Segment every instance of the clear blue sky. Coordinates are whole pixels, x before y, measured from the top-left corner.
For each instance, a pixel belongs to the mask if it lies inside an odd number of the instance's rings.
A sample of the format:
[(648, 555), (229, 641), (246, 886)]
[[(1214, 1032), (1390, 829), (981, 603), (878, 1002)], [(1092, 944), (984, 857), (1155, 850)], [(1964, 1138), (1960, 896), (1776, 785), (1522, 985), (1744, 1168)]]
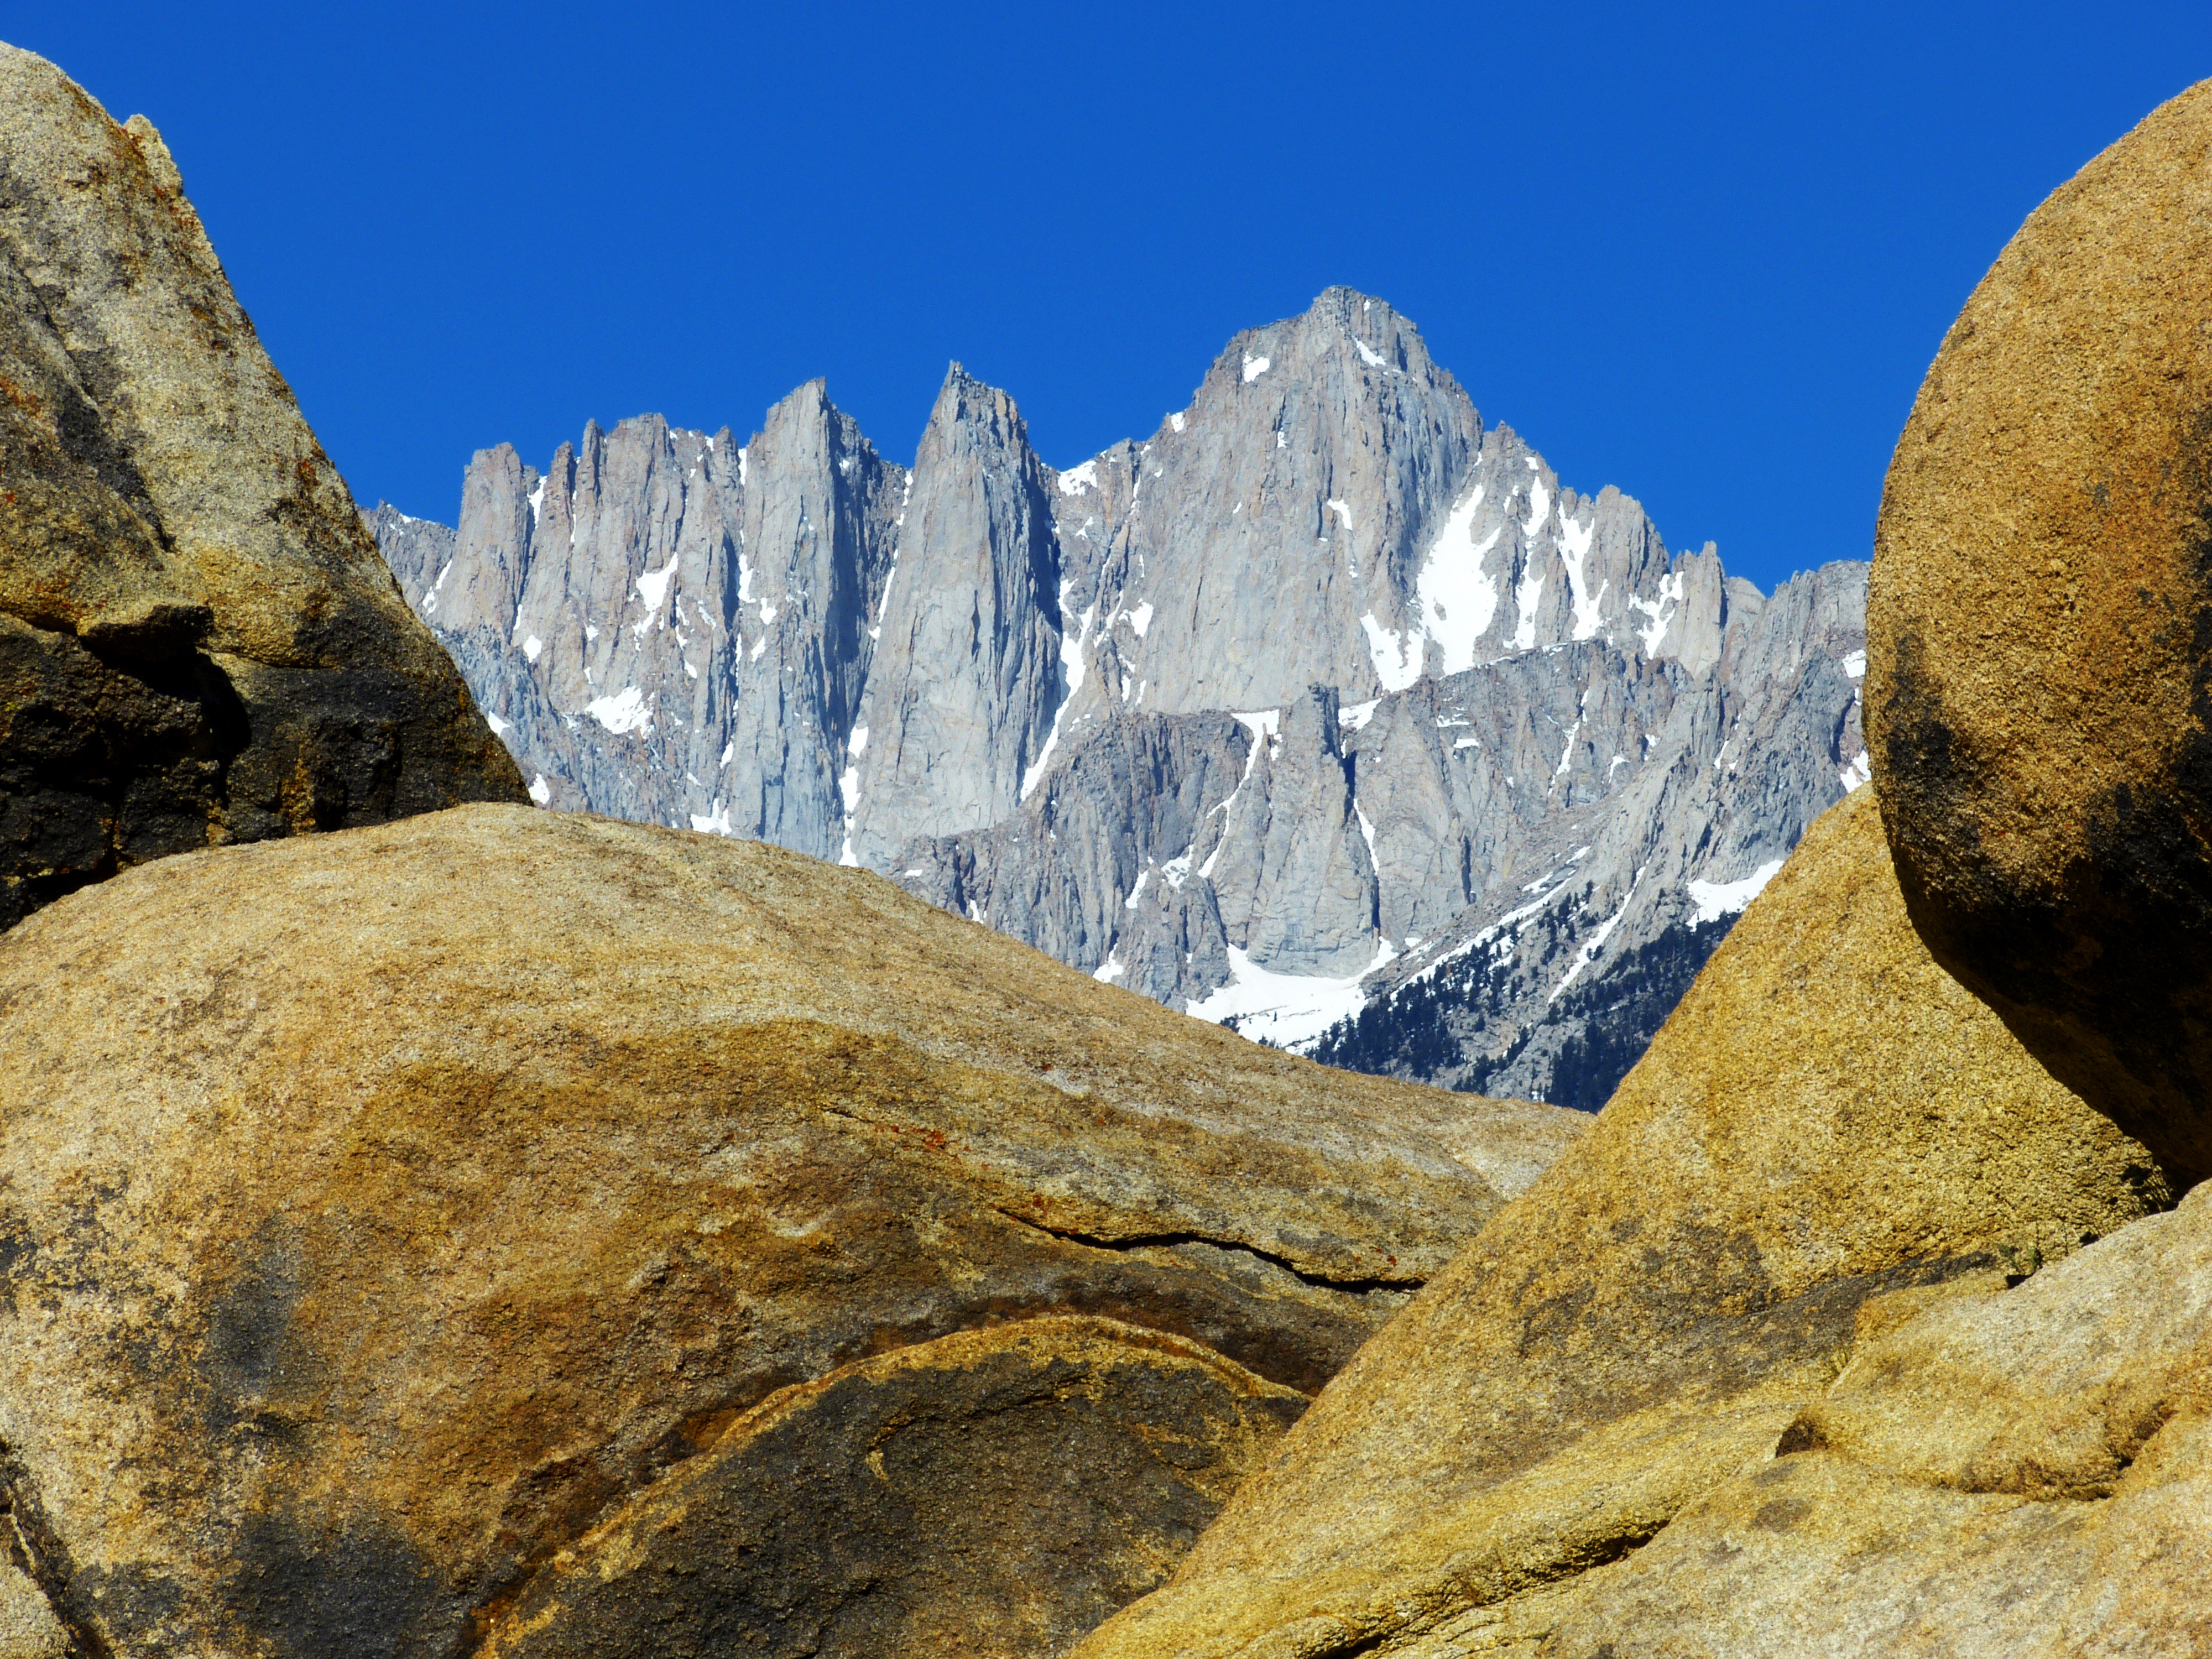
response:
[(1866, 552), (1887, 456), (1941, 332), (2005, 239), (2040, 198), (2155, 105), (2212, 70), (2212, 5), (1385, 5), (784, 6), (149, 4), (0, 0), (0, 37), (53, 58), (120, 118), (143, 110), (163, 131), (242, 300), (356, 495), (451, 521), (469, 453), (505, 439), (539, 465), (585, 422), (658, 410), (681, 424), (750, 431), (767, 404), (815, 374), (891, 458), (908, 460), (950, 358), (1013, 392), (1046, 459), (1065, 466), (1178, 408), (1232, 331), (1296, 312), (1333, 282), (1382, 295), (1414, 319), (1489, 421), (1513, 424), (1579, 489), (1613, 483), (1644, 501), (1671, 545), (1717, 539), (1729, 567), (1767, 586), (1796, 568)]

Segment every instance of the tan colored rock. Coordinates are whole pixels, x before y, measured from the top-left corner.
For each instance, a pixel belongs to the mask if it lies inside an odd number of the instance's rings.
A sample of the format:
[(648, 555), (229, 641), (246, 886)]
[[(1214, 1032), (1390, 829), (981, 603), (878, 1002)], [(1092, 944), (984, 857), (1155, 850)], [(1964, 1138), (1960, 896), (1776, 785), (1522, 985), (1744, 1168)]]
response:
[(1759, 1459), (1686, 1507), (1650, 1543), (1618, 1563), (1439, 1630), (1401, 1651), (1424, 1659), (1486, 1653), (1577, 1659), (1612, 1652), (1720, 1659), (2197, 1659), (2212, 1647), (2212, 1188), (2198, 1187), (2177, 1212), (2135, 1222), (2008, 1291), (1996, 1276), (1908, 1316), (1884, 1334), (1863, 1334), (1842, 1376), (1784, 1432), (1778, 1457)]
[(69, 1635), (54, 1614), (38, 1586), (19, 1565), (0, 1555), (0, 1659), (68, 1659)]
[(1867, 725), (1875, 782), (1914, 918), (1939, 960), (1990, 1000), (2055, 1074), (2126, 1126), (2191, 1181), (2212, 1171), (2212, 82), (2166, 103), (2038, 208), (1972, 295), (1931, 368), (1887, 473), (1869, 591)]
[(369, 823), (475, 799), (521, 800), (522, 781), (443, 651), (407, 607), (340, 481), (233, 294), (157, 131), (141, 116), (120, 126), (51, 64), (0, 45), (0, 927), (64, 892), (151, 857), (216, 843)]
[[(1473, 1165), (1528, 1171), (1580, 1133), (1579, 1115), (1327, 1071), (1103, 985), (864, 875), (766, 846), (533, 810), (480, 805), (368, 830), (167, 858), (64, 898), (0, 939), (1, 1432), (64, 1621), (124, 1654), (171, 1644), (204, 1653), (446, 1651), (529, 1593), (533, 1572), (778, 1392), (919, 1342), (1044, 1316), (1093, 1315), (1199, 1344), (1278, 1387), (1313, 1391), (1498, 1208), (1503, 1194)], [(1168, 1489), (1123, 1534), (1165, 1553), (1212, 1476)], [(1163, 1379), (1163, 1409), (1180, 1421), (1195, 1396)], [(1080, 1470), (1040, 1465), (1040, 1503)], [(1077, 1577), (1069, 1606), (1092, 1607), (1102, 1581)]]
[(1103, 1320), (1048, 1317), (945, 1337), (854, 1364), (771, 1397), (731, 1427), (712, 1449), (644, 1492), (541, 1571), (478, 1650), (483, 1659), (575, 1659), (738, 1651), (764, 1656), (1038, 1656), (1064, 1653), (1111, 1612), (1157, 1584), (1308, 1403), (1304, 1395), (1257, 1377), (1196, 1344)]
[(1899, 1310), (1875, 1298), (1963, 1293), (2107, 1234), (2166, 1203), (2169, 1187), (2150, 1155), (2043, 1073), (1990, 1012), (1932, 962), (1905, 914), (1871, 796), (1863, 790), (1825, 816), (1724, 943), (1595, 1126), (1331, 1382), (1272, 1464), (1243, 1487), (1164, 1589), (1123, 1611), (1081, 1647), (1086, 1659), (1230, 1656), (1295, 1659), (1491, 1638), (1516, 1597), (1570, 1595), (1574, 1579), (1662, 1538), (1677, 1515), (1771, 1452), (1801, 1413), (1832, 1383), (1858, 1336)]

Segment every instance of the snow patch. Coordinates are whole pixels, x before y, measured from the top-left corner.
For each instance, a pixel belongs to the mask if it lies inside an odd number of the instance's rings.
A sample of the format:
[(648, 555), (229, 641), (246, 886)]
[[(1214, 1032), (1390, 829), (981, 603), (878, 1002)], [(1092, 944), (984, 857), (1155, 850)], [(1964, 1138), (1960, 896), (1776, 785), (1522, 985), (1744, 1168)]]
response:
[(1856, 758), (1838, 771), (1839, 781), (1848, 795), (1869, 782), (1871, 775), (1870, 755), (1863, 750)]
[(1097, 459), (1093, 458), (1060, 474), (1058, 482), (1059, 489), (1064, 495), (1080, 496), (1096, 486)]
[(1149, 600), (1126, 613), (1133, 630), (1139, 639), (1144, 638), (1154, 612), (1154, 607)]
[(636, 583), (637, 592), (646, 603), (648, 618), (657, 615), (666, 597), (678, 562), (678, 556), (672, 552), (668, 562), (659, 571), (647, 571), (641, 574)]
[(1632, 596), (1628, 602), (1630, 609), (1645, 614), (1648, 623), (1638, 634), (1644, 655), (1655, 657), (1680, 605), (1686, 586), (1683, 576), (1676, 573), (1660, 579), (1657, 599), (1649, 601)]
[(542, 807), (547, 805), (550, 799), (551, 787), (544, 775), (541, 772), (536, 775), (526, 793), (534, 803)]
[(1639, 867), (1620, 906), (1577, 951), (1575, 960), (1565, 974), (1547, 996), (1547, 1006), (1570, 988), (1600, 952), (1625, 915), (1644, 875), (1644, 867)]
[(734, 836), (728, 810), (719, 796), (715, 796), (708, 815), (690, 815), (690, 827), (695, 832), (715, 834), (726, 836)]
[(1595, 636), (1601, 624), (1600, 605), (1608, 583), (1602, 583), (1595, 595), (1588, 591), (1584, 577), (1584, 567), (1594, 536), (1595, 515), (1586, 526), (1571, 520), (1563, 520), (1559, 538), (1559, 553), (1568, 579), (1573, 618), (1571, 636), (1574, 641), (1585, 641)]
[(1181, 412), (1176, 412), (1170, 415), (1168, 418), (1172, 430), (1179, 434), (1186, 429), (1186, 418)]
[(1685, 889), (1697, 907), (1692, 926), (1704, 926), (1744, 909), (1782, 868), (1784, 861), (1778, 858), (1759, 866), (1751, 875), (1734, 882), (1716, 884), (1692, 879)]
[(1474, 520), (1486, 492), (1480, 483), (1449, 514), (1445, 525), (1425, 555), (1416, 580), (1416, 630), (1440, 646), (1442, 674), (1462, 672), (1474, 665), (1476, 644), (1494, 621), (1501, 597), (1500, 582), (1484, 570), (1483, 562), (1503, 533), (1502, 523), (1478, 542), (1474, 534)]
[(1866, 653), (1862, 649), (1847, 653), (1842, 660), (1842, 665), (1848, 677), (1854, 680), (1863, 679), (1866, 671)]
[(1545, 578), (1535, 572), (1533, 559), (1524, 568), (1522, 575), (1516, 589), (1516, 623), (1511, 643), (1517, 651), (1534, 650), (1536, 611), (1545, 585)]
[(484, 717), (488, 725), (495, 735), (503, 738), (507, 731), (512, 729), (511, 723), (495, 714), (487, 711)]
[[(1025, 801), (1041, 781), (1055, 750), (1064, 714), (1084, 682), (1086, 672), (1085, 649), (1097, 608), (1095, 604), (1082, 613), (1078, 632), (1073, 641), (1063, 632), (1060, 647), (1066, 686), (1046, 740), (1035, 762), (1025, 770), (1018, 799)], [(1062, 583), (1060, 596), (1061, 613), (1064, 619), (1072, 583)], [(1150, 606), (1146, 606), (1146, 618), (1149, 622)]]
[(1245, 776), (1249, 777), (1252, 763), (1256, 759), (1259, 742), (1279, 737), (1280, 709), (1271, 708), (1259, 711), (1231, 711), (1231, 717), (1245, 726), (1254, 736), (1254, 748), (1248, 758)]
[(1380, 698), (1359, 703), (1340, 706), (1339, 713), (1340, 730), (1358, 731), (1370, 721), (1379, 705)]
[(1138, 908), (1140, 898), (1152, 872), (1149, 867), (1139, 872), (1135, 883), (1124, 902), (1124, 908), (1133, 912)]
[(1325, 503), (1327, 508), (1339, 518), (1345, 531), (1348, 532), (1352, 529), (1352, 518), (1347, 504), (1340, 500), (1330, 497)]
[(1356, 819), (1370, 854), (1370, 867), (1375, 867), (1376, 854), (1375, 831), (1371, 822), (1356, 799), (1352, 805)]
[(1117, 953), (1109, 953), (1109, 957), (1100, 967), (1093, 971), (1092, 976), (1100, 981), (1110, 984), (1121, 979), (1126, 974), (1126, 967), (1119, 961)]
[(864, 723), (854, 726), (848, 740), (848, 754), (856, 758), (864, 752), (869, 736), (869, 726)]
[(584, 713), (599, 722), (606, 730), (617, 734), (634, 732), (649, 736), (653, 718), (641, 690), (632, 685), (611, 696), (602, 696), (586, 704)]
[(1306, 1050), (1333, 1025), (1358, 1012), (1367, 1000), (1360, 988), (1363, 981), (1395, 959), (1396, 953), (1385, 939), (1378, 941), (1376, 958), (1362, 972), (1346, 979), (1278, 974), (1257, 966), (1246, 952), (1232, 945), (1227, 949), (1232, 979), (1203, 1000), (1191, 1000), (1186, 1011), (1194, 1017), (1218, 1023), (1236, 1016), (1239, 1034), (1256, 1042), (1263, 1038), (1287, 1049)]
[(534, 665), (543, 651), (543, 641), (537, 636), (533, 635), (526, 638), (522, 647), (527, 661)]
[(1418, 623), (1403, 635), (1383, 628), (1370, 611), (1361, 616), (1360, 622), (1367, 638), (1376, 676), (1385, 692), (1397, 692), (1408, 687), (1419, 678), (1425, 656), (1421, 646), (1422, 631)]
[(546, 482), (542, 477), (530, 492), (527, 500), (531, 518), (532, 529), (535, 530), (539, 521)]
[(1381, 368), (1385, 366), (1385, 359), (1369, 347), (1364, 341), (1353, 336), (1353, 342), (1362, 360), (1370, 367)]
[(1272, 366), (1271, 359), (1264, 355), (1256, 356), (1247, 355), (1243, 359), (1242, 377), (1244, 383), (1250, 383), (1270, 370)]

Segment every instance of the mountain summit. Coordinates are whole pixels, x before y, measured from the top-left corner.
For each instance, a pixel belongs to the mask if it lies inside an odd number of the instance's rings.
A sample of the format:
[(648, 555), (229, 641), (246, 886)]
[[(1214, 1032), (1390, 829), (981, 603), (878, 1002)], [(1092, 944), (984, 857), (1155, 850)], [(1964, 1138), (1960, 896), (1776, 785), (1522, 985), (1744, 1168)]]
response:
[(1342, 1064), (1594, 1107), (1604, 1099), (1733, 919), (1817, 815), (1865, 776), (1858, 722), (1865, 566), (1831, 564), (1766, 594), (1724, 572), (1716, 550), (1672, 553), (1633, 497), (1570, 489), (1510, 427), (1492, 426), (1386, 301), (1334, 287), (1303, 314), (1233, 337), (1183, 407), (1150, 434), (1058, 471), (1037, 456), (1013, 398), (951, 366), (910, 471), (884, 459), (813, 381), (775, 406), (747, 442), (639, 416), (562, 447), (542, 474), (503, 445), (471, 462), (457, 530), (380, 507), (370, 520), (409, 599), (451, 649), (542, 802), (757, 839), (883, 871), (919, 895), (1159, 1000)]

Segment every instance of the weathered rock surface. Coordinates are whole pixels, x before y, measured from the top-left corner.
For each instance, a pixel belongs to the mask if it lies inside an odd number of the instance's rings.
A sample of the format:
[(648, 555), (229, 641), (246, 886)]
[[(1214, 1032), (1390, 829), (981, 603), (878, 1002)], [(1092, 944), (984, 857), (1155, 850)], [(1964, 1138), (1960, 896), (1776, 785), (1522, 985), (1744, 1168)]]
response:
[(1042, 762), (1063, 696), (1063, 587), (1048, 471), (1033, 453), (1013, 400), (952, 365), (923, 436), (901, 518), (896, 568), (881, 608), (877, 656), (849, 748), (858, 758), (845, 857), (882, 870), (908, 839), (982, 828), (1004, 817), (1019, 802), (1025, 775)]
[(941, 1338), (870, 1359), (771, 1397), (726, 1431), (714, 1448), (645, 1492), (541, 1572), (478, 1650), (488, 1659), (682, 1654), (1036, 1656), (1062, 1653), (1118, 1607), (1154, 1586), (1309, 1402), (1198, 1346), (1109, 1321), (1048, 1316)]
[(1943, 343), (1891, 464), (1878, 532), (1869, 648), (1875, 774), (1914, 918), (1940, 959), (1990, 998), (2053, 1071), (2196, 1177), (2212, 1167), (2212, 858), (2203, 833), (2212, 801), (2212, 82), (2165, 104), (2037, 209), (1978, 287)]
[[(1575, 1115), (1328, 1072), (1102, 985), (883, 883), (768, 846), (511, 806), (475, 805), (380, 828), (167, 859), (57, 903), (0, 939), (1, 1428), (7, 1499), (42, 1595), (82, 1646), (119, 1652), (453, 1653), (490, 1632), (564, 1652), (556, 1625), (499, 1624), (518, 1607), (569, 1607), (596, 1631), (643, 1573), (688, 1571), (743, 1534), (741, 1492), (760, 1493), (759, 1524), (801, 1547), (792, 1486), (878, 1412), (908, 1423), (925, 1394), (1002, 1462), (959, 1469), (935, 1428), (902, 1443), (953, 1486), (899, 1498), (917, 1517), (957, 1512), (962, 1480), (1000, 1494), (945, 1538), (908, 1537), (903, 1584), (943, 1588), (957, 1574), (950, 1547), (1012, 1521), (1011, 1471), (1052, 1435), (1139, 1481), (1127, 1492), (1066, 1492), (1068, 1468), (1038, 1462), (1031, 1500), (1093, 1541), (1034, 1586), (1020, 1617), (1051, 1638), (1158, 1577), (1289, 1406), (1322, 1381), (1580, 1129)], [(605, 1593), (533, 1592), (534, 1576), (595, 1525), (624, 1526), (672, 1492), (655, 1478), (719, 1445), (701, 1472), (700, 1538), (651, 1523), (647, 1565), (592, 1554)], [(865, 1634), (920, 1603), (889, 1579), (873, 1601), (823, 1567), (805, 1605)], [(880, 1364), (908, 1346), (1036, 1317), (1078, 1314), (1156, 1334), (1001, 1334)], [(992, 1379), (1036, 1363), (1066, 1382), (1042, 1419), (999, 1414)], [(735, 1421), (775, 1395), (853, 1366), (775, 1419)], [(995, 1545), (973, 1583), (1007, 1570)]]
[(909, 474), (881, 460), (814, 383), (778, 406), (745, 446), (640, 417), (557, 456), (545, 482), (504, 446), (471, 465), (457, 532), (380, 507), (372, 521), (406, 593), (453, 651), (544, 802), (752, 837), (860, 863), (1090, 973), (1307, 1051), (1365, 1003), (1373, 1017), (1328, 1039), (1334, 1063), (1595, 1108), (1609, 1093), (1729, 922), (1817, 814), (1866, 775), (1856, 708), (1864, 567), (1833, 564), (1763, 597), (1705, 552), (1672, 555), (1633, 499), (1570, 490), (1510, 428), (1492, 426), (1387, 303), (1332, 288), (1303, 315), (1239, 335), (1157, 431), (1057, 473), (1036, 456), (1011, 398), (953, 368)]
[[(1593, 1128), (1333, 1382), (1267, 1468), (1245, 1485), (1166, 1588), (1120, 1613), (1080, 1650), (1089, 1656), (1267, 1655), (1294, 1659), (1372, 1650), (1480, 1650), (1418, 1645), (1498, 1624), (1517, 1597), (1570, 1595), (1577, 1577), (1666, 1538), (1676, 1517), (1770, 1455), (1835, 1382), (1883, 1297), (1962, 1295), (2132, 1223), (2168, 1201), (2171, 1187), (2150, 1154), (2047, 1076), (1990, 1011), (1930, 959), (1908, 921), (1868, 793), (1826, 814), (1722, 947)], [(1613, 1650), (1706, 1652), (1632, 1638)], [(1562, 1636), (1546, 1653), (1606, 1652)]]
[(372, 823), (473, 799), (520, 799), (523, 784), (438, 643), (410, 611), (340, 482), (233, 294), (158, 133), (142, 116), (119, 126), (53, 66), (31, 54), (0, 45), (0, 928), (73, 889), (147, 860), (208, 845)]
[(1951, 1281), (1930, 1308), (1917, 1291), (1872, 1301), (1862, 1309), (1850, 1361), (1834, 1385), (1784, 1431), (1776, 1457), (1757, 1460), (1684, 1509), (1647, 1547), (1555, 1589), (1468, 1615), (1394, 1651), (1427, 1659), (1483, 1653), (1588, 1659), (1609, 1653), (1694, 1654), (1717, 1659), (2077, 1659), (2081, 1655), (2185, 1659), (2212, 1650), (2212, 1610), (2203, 1594), (2212, 1559), (2212, 1191), (2199, 1186), (2175, 1213), (2136, 1221), (2009, 1291), (1996, 1272)]

